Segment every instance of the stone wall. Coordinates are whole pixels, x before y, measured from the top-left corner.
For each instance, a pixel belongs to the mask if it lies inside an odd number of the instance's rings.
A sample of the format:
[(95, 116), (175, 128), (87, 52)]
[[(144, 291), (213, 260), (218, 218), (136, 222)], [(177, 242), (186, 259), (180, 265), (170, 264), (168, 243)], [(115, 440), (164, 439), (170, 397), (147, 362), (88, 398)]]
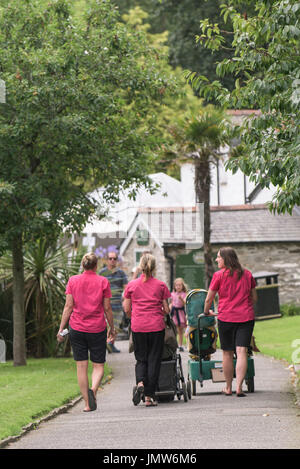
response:
[[(279, 296), (280, 304), (291, 303), (300, 304), (300, 243), (294, 243), (254, 243), (234, 244), (232, 246), (236, 251), (243, 266), (248, 269), (253, 273), (261, 271), (278, 272), (279, 290)], [(163, 281), (170, 287), (170, 263), (164, 256), (163, 249), (162, 251), (151, 238), (148, 246), (138, 246), (136, 240), (132, 239), (124, 255), (124, 263), (123, 267), (127, 274), (130, 280), (132, 276), (131, 272), (135, 264), (134, 262), (136, 250), (151, 250), (152, 254), (156, 257), (157, 265), (156, 277)], [(172, 256), (174, 260), (174, 276), (175, 274), (175, 264), (176, 256), (180, 254), (186, 254), (191, 251), (183, 248), (172, 247), (168, 249), (168, 255)], [(221, 246), (213, 245), (212, 249), (215, 255)]]
[[(300, 304), (300, 242), (296, 243), (262, 243), (236, 244), (232, 246), (236, 251), (243, 266), (248, 269), (253, 273), (261, 271), (276, 272), (279, 274), (278, 280), (279, 282), (279, 296), (280, 304), (291, 303), (296, 303)], [(213, 246), (215, 252), (222, 246)]]
[(148, 246), (142, 246), (138, 245), (135, 238), (132, 238), (126, 250), (123, 255), (123, 265), (122, 267), (128, 276), (129, 281), (132, 277), (132, 269), (136, 267), (135, 259), (135, 255), (136, 251), (142, 251), (149, 250), (156, 259), (157, 266), (156, 271), (156, 277), (161, 280), (168, 284), (167, 279), (169, 278), (168, 267), (168, 263), (164, 256), (163, 250), (155, 243), (153, 239), (150, 239)]

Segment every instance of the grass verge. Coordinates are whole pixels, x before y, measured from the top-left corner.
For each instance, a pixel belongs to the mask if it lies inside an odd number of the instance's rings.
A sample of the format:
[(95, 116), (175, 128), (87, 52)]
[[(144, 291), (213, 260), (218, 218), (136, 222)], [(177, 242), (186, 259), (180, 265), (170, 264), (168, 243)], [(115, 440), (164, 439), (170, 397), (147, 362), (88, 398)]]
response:
[(290, 363), (296, 363), (296, 359), (300, 364), (300, 316), (294, 316), (292, 317), (284, 317), (276, 319), (260, 321), (256, 321), (254, 330), (254, 334), (258, 347), (263, 354), (269, 355), (277, 359), (283, 359)]
[[(14, 367), (11, 361), (4, 364), (0, 364), (0, 440), (12, 436), (19, 435), (23, 427), (37, 420), (46, 415), (55, 408), (62, 406), (80, 395), (76, 374), (76, 364), (72, 358), (28, 359), (26, 366), (18, 367)], [(105, 364), (105, 372), (104, 379), (110, 372), (109, 367)], [(91, 374), (91, 363), (89, 369), (89, 374)]]

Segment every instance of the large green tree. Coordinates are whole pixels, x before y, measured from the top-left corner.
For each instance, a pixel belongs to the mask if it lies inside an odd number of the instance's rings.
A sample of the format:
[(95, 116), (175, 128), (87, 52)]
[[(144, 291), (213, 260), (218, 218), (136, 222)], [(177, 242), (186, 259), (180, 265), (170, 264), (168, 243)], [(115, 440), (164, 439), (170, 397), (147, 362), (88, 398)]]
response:
[[(230, 46), (230, 24), (226, 24), (220, 16), (219, 6), (223, 4), (223, 0), (205, 0), (205, 1), (193, 0), (112, 0), (118, 7), (122, 14), (137, 6), (139, 6), (149, 14), (148, 22), (151, 24), (151, 32), (156, 34), (164, 31), (168, 31), (169, 61), (173, 68), (180, 67), (191, 70), (206, 76), (211, 80), (217, 79), (216, 70), (216, 64), (220, 61), (233, 55), (233, 51)], [(221, 28), (228, 31), (228, 37), (225, 46), (221, 49), (212, 51), (205, 48), (204, 44), (196, 41), (195, 37), (199, 32), (199, 22), (207, 18), (213, 23), (221, 23)], [(222, 78), (222, 83), (232, 89), (234, 85), (234, 78), (229, 75)], [(242, 3), (239, 11), (245, 12), (245, 7)]]
[(14, 365), (26, 365), (24, 302), (24, 269), (23, 256), (24, 244), (42, 236), (53, 240), (64, 230), (80, 231), (87, 219), (95, 210), (96, 204), (86, 193), (87, 187), (105, 186), (104, 196), (108, 201), (117, 198), (120, 187), (150, 185), (147, 173), (152, 160), (152, 150), (156, 143), (152, 129), (155, 122), (155, 109), (152, 102), (160, 102), (168, 92), (168, 81), (158, 67), (157, 53), (148, 46), (142, 33), (132, 30), (120, 22), (118, 14), (109, 1), (87, 0), (85, 11), (72, 15), (73, 2), (66, 0), (33, 1), (21, 0), (0, 0), (0, 59), (1, 77), (5, 80), (7, 93), (6, 104), (0, 104), (0, 232), (1, 246), (11, 250), (13, 258), (13, 283)]
[[(249, 5), (255, 5), (255, 14), (245, 16), (238, 13), (239, 0), (227, 0), (222, 7), (221, 13), (225, 21), (230, 18), (233, 25), (232, 44), (234, 56), (221, 62), (217, 68), (218, 75), (222, 77), (226, 74), (232, 75), (236, 78), (234, 91), (229, 91), (218, 81), (210, 82), (207, 77), (191, 74), (190, 79), (202, 96), (215, 98), (222, 106), (238, 109), (258, 109), (259, 113), (246, 120), (242, 126), (235, 130), (241, 140), (241, 144), (229, 160), (227, 167), (235, 172), (240, 168), (250, 179), (264, 187), (276, 186), (277, 190), (270, 204), (270, 209), (279, 213), (292, 212), (293, 207), (300, 204), (300, 115), (299, 111), (300, 99), (300, 7), (299, 0), (280, 0), (274, 1), (264, 0), (248, 1)], [(213, 49), (220, 49), (224, 42), (222, 31), (208, 20), (202, 23), (201, 39), (206, 41), (206, 46)]]

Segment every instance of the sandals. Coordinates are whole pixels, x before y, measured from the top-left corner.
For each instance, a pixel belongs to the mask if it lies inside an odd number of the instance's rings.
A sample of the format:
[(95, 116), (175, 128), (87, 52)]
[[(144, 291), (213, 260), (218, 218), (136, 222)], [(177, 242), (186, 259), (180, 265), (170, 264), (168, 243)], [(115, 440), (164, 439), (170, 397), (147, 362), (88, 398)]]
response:
[(97, 404), (96, 399), (94, 393), (92, 389), (88, 389), (88, 403), (91, 411), (93, 411), (97, 409)]
[(144, 386), (142, 385), (138, 386), (137, 386), (134, 392), (132, 400), (135, 406), (139, 404), (144, 394)]
[(232, 396), (232, 392), (229, 393), (225, 391), (227, 390), (223, 389), (222, 392), (223, 395), (228, 396)]
[(145, 403), (146, 407), (150, 407), (157, 406), (157, 401), (154, 401), (156, 400), (150, 397), (147, 397), (145, 401)]

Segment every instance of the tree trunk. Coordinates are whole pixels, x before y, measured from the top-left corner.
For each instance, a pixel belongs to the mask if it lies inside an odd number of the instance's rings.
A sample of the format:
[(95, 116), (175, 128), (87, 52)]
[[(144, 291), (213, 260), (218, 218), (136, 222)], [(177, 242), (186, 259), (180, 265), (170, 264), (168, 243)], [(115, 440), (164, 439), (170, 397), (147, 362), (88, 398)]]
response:
[(200, 158), (195, 161), (195, 189), (197, 202), (204, 204), (204, 244), (203, 244), (205, 268), (205, 273), (206, 283), (205, 288), (208, 289), (210, 283), (214, 272), (214, 268), (212, 256), (212, 252), (210, 242), (211, 225), (210, 218), (210, 193), (211, 179), (210, 170), (209, 155), (204, 155), (200, 153)]
[(18, 234), (14, 239), (12, 244), (13, 264), (13, 352), (14, 366), (22, 366), (26, 365), (26, 353), (25, 330), (24, 292), (24, 272), (23, 255), (22, 234)]

